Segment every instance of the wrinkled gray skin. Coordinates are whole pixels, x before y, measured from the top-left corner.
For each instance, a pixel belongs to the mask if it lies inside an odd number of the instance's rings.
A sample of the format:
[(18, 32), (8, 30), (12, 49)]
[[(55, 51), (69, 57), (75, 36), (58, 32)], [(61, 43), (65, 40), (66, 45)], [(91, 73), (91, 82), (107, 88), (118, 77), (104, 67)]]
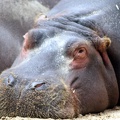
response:
[(103, 111), (107, 108), (110, 108), (114, 106), (118, 103), (119, 95), (119, 90), (118, 88), (120, 79), (119, 73), (120, 55), (119, 51), (120, 45), (119, 40), (120, 36), (119, 32), (120, 28), (119, 19), (120, 14), (119, 10), (120, 2), (119, 0), (75, 0), (63, 0), (51, 10), (48, 14), (47, 18), (44, 16), (40, 17), (36, 22), (34, 28), (29, 31), (25, 34), (23, 46), (20, 53), (18, 57), (15, 61), (11, 68), (3, 72), (0, 77), (0, 116), (8, 116), (39, 117), (46, 118), (50, 117), (55, 118), (68, 118), (77, 117), (79, 113), (83, 114)]
[(38, 14), (43, 13), (45, 14), (48, 10), (49, 9), (43, 6), (38, 2), (35, 0), (18, 0), (20, 1), (12, 0), (1, 0), (0, 3), (0, 72), (7, 68), (11, 66), (13, 62), (19, 53), (23, 42), (23, 38), (22, 36), (31, 28), (32, 28), (34, 21), (35, 18)]

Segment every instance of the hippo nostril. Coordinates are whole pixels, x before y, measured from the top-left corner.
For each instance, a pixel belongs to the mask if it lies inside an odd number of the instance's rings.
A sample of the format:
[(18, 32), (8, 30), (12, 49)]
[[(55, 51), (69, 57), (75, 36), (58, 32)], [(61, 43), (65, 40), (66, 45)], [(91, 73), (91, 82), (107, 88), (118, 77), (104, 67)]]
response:
[(41, 86), (45, 84), (46, 83), (41, 83), (36, 85), (35, 84), (35, 88), (41, 87)]
[(6, 77), (7, 85), (8, 85), (12, 87), (15, 85), (16, 81), (16, 80), (11, 74), (7, 79)]
[(31, 84), (31, 89), (34, 90), (39, 90), (37, 91), (42, 90), (46, 89), (46, 83), (45, 82), (41, 83), (39, 82), (35, 82)]

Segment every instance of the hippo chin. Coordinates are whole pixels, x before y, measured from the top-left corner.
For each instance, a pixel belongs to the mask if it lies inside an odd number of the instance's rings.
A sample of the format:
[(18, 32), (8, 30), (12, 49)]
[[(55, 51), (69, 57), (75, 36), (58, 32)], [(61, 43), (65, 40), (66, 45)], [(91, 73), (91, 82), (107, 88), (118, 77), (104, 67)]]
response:
[[(2, 73), (0, 76), (0, 117), (5, 116), (20, 116), (24, 117), (55, 118), (70, 118), (77, 117), (80, 113), (84, 114), (103, 111), (107, 108), (111, 108), (115, 106), (118, 102), (119, 94), (118, 83), (119, 79), (117, 69), (115, 66), (116, 64), (112, 58), (113, 57), (120, 58), (117, 54), (113, 54), (116, 49), (114, 46), (114, 37), (111, 37), (111, 32), (115, 35), (119, 37), (116, 31), (109, 26), (110, 19), (108, 19), (108, 11), (110, 16), (117, 10), (113, 7), (118, 3), (120, 3), (119, 0), (112, 1), (108, 5), (109, 0), (102, 1), (94, 0), (88, 1), (90, 0), (76, 0), (76, 2), (73, 0), (63, 0), (49, 12), (47, 17), (42, 15), (36, 22), (34, 28), (28, 31), (24, 36), (24, 41), (23, 46), (20, 53), (11, 68), (4, 71)], [(112, 18), (111, 24), (118, 23), (116, 18)], [(106, 27), (109, 28), (108, 32)], [(101, 7), (103, 9), (101, 12)], [(109, 20), (106, 22), (105, 20)]]

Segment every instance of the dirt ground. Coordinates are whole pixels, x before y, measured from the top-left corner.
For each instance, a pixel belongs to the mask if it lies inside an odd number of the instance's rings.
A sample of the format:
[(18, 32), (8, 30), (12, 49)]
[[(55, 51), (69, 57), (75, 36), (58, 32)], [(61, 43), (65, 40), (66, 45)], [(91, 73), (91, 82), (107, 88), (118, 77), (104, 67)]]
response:
[[(103, 112), (95, 114), (88, 114), (84, 116), (80, 115), (79, 116), (78, 118), (74, 118), (73, 120), (120, 120), (120, 107), (114, 107), (116, 108), (106, 110)], [(13, 118), (7, 117), (2, 117), (0, 120), (55, 120), (50, 118), (49, 119), (45, 119), (31, 118), (27, 118), (17, 117)], [(58, 120), (60, 120), (59, 118)]]

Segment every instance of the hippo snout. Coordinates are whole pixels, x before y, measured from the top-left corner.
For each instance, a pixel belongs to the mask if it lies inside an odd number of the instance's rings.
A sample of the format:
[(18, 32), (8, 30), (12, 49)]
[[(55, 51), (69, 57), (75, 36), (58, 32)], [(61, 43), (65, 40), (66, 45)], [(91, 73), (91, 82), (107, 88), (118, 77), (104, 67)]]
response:
[(47, 80), (45, 81), (42, 79), (35, 79), (37, 80), (29, 79), (21, 79), (15, 75), (10, 74), (8, 75), (5, 74), (5, 78), (3, 74), (1, 78), (0, 79), (1, 82), (0, 87), (0, 117), (4, 116), (5, 115), (13, 117), (16, 116), (20, 116), (24, 117), (28, 116), (31, 117), (50, 118), (48, 117), (57, 118), (71, 118), (76, 116), (76, 102), (74, 98), (73, 93), (70, 88), (66, 86), (63, 84), (57, 83), (59, 84), (54, 84), (54, 80), (50, 83), (47, 82)]
[[(35, 81), (31, 81), (33, 82), (29, 81), (32, 83), (27, 83), (29, 84), (25, 86), (25, 89), (34, 90), (43, 90), (47, 89), (47, 82), (42, 82), (42, 80), (37, 81), (39, 80)], [(2, 78), (0, 79), (3, 79), (6, 85), (7, 86), (14, 87), (17, 83), (17, 78), (13, 75), (9, 74), (11, 75), (8, 75), (8, 77)], [(19, 86), (18, 87), (19, 89)]]

